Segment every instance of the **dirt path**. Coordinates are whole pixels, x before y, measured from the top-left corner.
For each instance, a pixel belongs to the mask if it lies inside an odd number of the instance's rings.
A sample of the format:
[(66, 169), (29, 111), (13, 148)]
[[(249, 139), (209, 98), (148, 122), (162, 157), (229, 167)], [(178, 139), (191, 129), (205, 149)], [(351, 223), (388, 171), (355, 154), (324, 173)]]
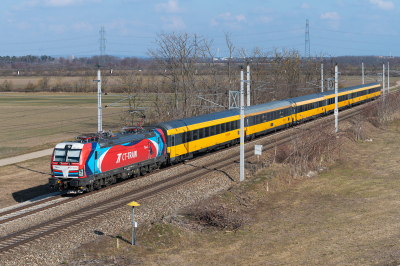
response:
[(51, 155), (54, 149), (52, 148), (50, 149), (48, 149), (31, 153), (26, 154), (18, 156), (2, 159), (0, 159), (0, 167), (3, 166), (18, 163), (28, 160), (39, 158), (45, 156)]

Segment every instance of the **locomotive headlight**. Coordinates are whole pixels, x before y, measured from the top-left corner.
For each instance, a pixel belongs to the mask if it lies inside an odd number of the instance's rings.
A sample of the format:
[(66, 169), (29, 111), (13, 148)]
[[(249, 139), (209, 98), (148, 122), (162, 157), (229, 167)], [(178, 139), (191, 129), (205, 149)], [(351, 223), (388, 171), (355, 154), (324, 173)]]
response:
[(84, 169), (80, 169), (78, 173), (78, 176), (81, 177), (84, 175)]

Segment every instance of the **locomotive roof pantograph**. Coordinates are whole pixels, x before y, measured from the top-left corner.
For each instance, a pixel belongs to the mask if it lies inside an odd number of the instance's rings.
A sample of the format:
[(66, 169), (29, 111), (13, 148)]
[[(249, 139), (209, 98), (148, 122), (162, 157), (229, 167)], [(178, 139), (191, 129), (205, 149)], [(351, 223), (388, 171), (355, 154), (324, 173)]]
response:
[(76, 137), (77, 141), (73, 142), (66, 142), (58, 144), (58, 145), (66, 143), (82, 143), (97, 142), (101, 148), (135, 141), (139, 141), (147, 138), (156, 136), (156, 134), (151, 130), (144, 129), (143, 127), (124, 127), (122, 132), (114, 134), (110, 131), (111, 132), (104, 132), (84, 134), (80, 135)]

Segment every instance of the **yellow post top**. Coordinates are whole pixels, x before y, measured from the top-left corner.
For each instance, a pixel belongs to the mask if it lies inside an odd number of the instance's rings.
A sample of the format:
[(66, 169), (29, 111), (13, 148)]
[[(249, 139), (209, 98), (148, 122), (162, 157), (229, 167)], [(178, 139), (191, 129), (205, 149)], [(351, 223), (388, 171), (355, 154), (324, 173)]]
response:
[(140, 206), (140, 204), (134, 201), (131, 202), (126, 205), (134, 207), (139, 206)]

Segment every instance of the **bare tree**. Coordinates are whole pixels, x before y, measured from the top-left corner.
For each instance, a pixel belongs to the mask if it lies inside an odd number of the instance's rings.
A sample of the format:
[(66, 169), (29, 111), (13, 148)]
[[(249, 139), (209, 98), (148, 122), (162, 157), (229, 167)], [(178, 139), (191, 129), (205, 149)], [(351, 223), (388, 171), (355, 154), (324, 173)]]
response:
[(229, 32), (225, 32), (224, 30), (225, 39), (227, 46), (227, 47), (229, 51), (228, 64), (228, 76), (229, 86), (231, 89), (232, 85), (232, 75), (231, 71), (232, 65), (232, 57), (235, 50), (235, 46), (233, 44), (231, 40), (231, 33)]

